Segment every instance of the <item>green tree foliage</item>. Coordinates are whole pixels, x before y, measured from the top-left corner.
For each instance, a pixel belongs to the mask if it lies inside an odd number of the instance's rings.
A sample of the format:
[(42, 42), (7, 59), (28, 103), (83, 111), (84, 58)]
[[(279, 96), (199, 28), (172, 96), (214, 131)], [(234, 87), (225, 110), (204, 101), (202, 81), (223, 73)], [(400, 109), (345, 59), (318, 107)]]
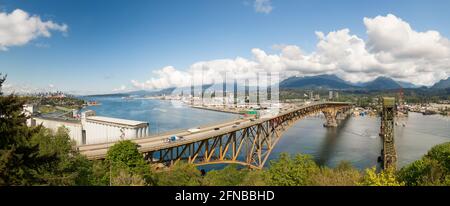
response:
[(423, 185), (445, 185), (450, 186), (450, 143), (445, 143), (433, 147), (425, 156), (418, 160), (402, 168), (399, 173), (399, 178), (406, 183), (406, 185), (412, 186)]
[(332, 169), (325, 167), (321, 167), (319, 172), (312, 174), (311, 179), (312, 185), (321, 186), (352, 186), (356, 185), (360, 182), (362, 177), (361, 172), (352, 166), (349, 162), (344, 161), (339, 163), (337, 167)]
[(124, 140), (126, 141), (121, 141), (115, 144), (108, 150), (105, 162), (109, 163), (110, 169), (111, 174), (105, 174), (112, 177), (111, 182), (116, 182), (125, 183), (131, 181), (123, 180), (114, 180), (118, 178), (128, 177), (132, 177), (136, 179), (142, 178), (150, 184), (153, 184), (152, 176), (149, 164), (145, 160), (142, 154), (139, 153), (138, 148), (137, 150), (138, 145), (134, 143), (129, 140)]
[(268, 185), (265, 179), (265, 171), (263, 170), (249, 170), (247, 174), (243, 179), (242, 183), (239, 185), (246, 186), (264, 186)]
[(168, 169), (163, 171), (159, 171), (156, 176), (157, 181), (157, 185), (164, 186), (197, 186), (201, 185), (202, 180), (201, 173), (193, 164), (189, 164), (185, 162), (181, 161), (173, 165)]
[(450, 172), (450, 142), (445, 143), (434, 146), (426, 155), (425, 158), (435, 160), (447, 171), (445, 172)]
[(365, 174), (362, 181), (358, 184), (364, 186), (404, 186), (404, 182), (399, 181), (397, 177), (396, 176), (395, 171), (391, 170), (384, 170), (378, 173), (377, 174), (376, 169), (377, 168), (373, 167), (365, 170)]
[(270, 166), (266, 173), (267, 179), (269, 185), (284, 186), (291, 186), (310, 185), (313, 183), (309, 177), (316, 173), (320, 170), (310, 156), (298, 154), (292, 159), (288, 153), (282, 153), (277, 161), (270, 161)]
[(146, 184), (146, 182), (142, 176), (138, 174), (134, 174), (128, 170), (122, 168), (122, 169), (117, 170), (117, 173), (112, 180), (111, 185), (114, 186), (145, 186)]
[(57, 157), (54, 155), (41, 155), (39, 151), (39, 145), (31, 143), (32, 136), (39, 132), (41, 128), (28, 128), (26, 125), (26, 118), (22, 112), (24, 102), (14, 95), (12, 94), (5, 97), (1, 91), (1, 87), (7, 77), (0, 77), (0, 185), (32, 185), (45, 183), (45, 179), (41, 179), (38, 172), (41, 167), (49, 162), (57, 161)]
[(68, 134), (68, 130), (61, 126), (54, 135), (50, 129), (41, 128), (37, 133), (33, 135), (31, 140), (32, 144), (39, 145), (39, 156), (55, 156), (57, 160), (55, 161), (48, 162), (39, 169), (38, 177), (44, 180), (49, 185), (90, 185), (92, 176), (92, 163), (85, 157), (79, 154), (79, 152), (75, 150), (75, 143), (70, 138)]
[(92, 162), (92, 172), (90, 180), (90, 184), (92, 185), (101, 186), (106, 186), (110, 185), (109, 166), (108, 162), (101, 160), (96, 160)]
[(244, 185), (249, 186), (260, 186), (264, 185), (263, 173), (261, 171), (246, 169), (239, 169), (237, 165), (234, 164), (226, 166), (224, 169), (219, 170), (215, 170), (209, 171), (203, 179), (203, 185), (210, 186), (240, 186)]

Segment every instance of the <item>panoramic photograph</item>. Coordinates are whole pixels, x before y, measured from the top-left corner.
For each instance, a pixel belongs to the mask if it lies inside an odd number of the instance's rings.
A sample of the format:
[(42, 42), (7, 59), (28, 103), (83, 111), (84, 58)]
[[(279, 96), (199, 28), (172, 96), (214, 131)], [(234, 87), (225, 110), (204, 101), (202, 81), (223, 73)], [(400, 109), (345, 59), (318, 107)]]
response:
[[(168, 194), (173, 200), (194, 200), (206, 202), (213, 199), (236, 200), (273, 200), (283, 192), (268, 189), (275, 186), (418, 186), (450, 186), (450, 1), (386, 0), (377, 1), (247, 0), (66, 0), (0, 0), (0, 186), (126, 186), (144, 186), (158, 190), (159, 186), (179, 186)], [(218, 186), (224, 190), (216, 194), (209, 193), (203, 186)]]

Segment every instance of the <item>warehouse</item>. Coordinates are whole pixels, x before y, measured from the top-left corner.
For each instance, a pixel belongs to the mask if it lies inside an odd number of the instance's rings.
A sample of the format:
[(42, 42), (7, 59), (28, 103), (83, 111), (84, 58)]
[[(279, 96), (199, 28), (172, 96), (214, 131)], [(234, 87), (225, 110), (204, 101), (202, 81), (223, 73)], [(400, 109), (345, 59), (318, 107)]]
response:
[(89, 110), (81, 113), (81, 118), (59, 118), (42, 116), (31, 116), (31, 126), (41, 125), (54, 131), (63, 126), (67, 129), (71, 139), (75, 141), (77, 145), (93, 144), (117, 141), (119, 140), (134, 139), (148, 136), (149, 124), (146, 122), (130, 120), (100, 116), (96, 116), (95, 111)]

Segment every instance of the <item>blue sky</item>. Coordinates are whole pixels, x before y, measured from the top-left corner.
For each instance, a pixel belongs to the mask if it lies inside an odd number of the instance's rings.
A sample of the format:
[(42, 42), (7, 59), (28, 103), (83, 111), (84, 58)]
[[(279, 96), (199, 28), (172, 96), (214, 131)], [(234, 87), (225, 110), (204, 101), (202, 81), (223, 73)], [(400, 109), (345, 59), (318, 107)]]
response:
[[(315, 52), (318, 38), (314, 32), (319, 31), (326, 33), (348, 28), (351, 34), (367, 40), (366, 28), (363, 22), (364, 17), (372, 18), (392, 14), (409, 23), (415, 31), (437, 30), (444, 38), (450, 37), (450, 1), (423, 1), (399, 0), (371, 1), (367, 0), (319, 1), (275, 0), (264, 2), (272, 8), (267, 12), (256, 11), (254, 0), (166, 0), (162, 1), (144, 0), (123, 1), (115, 0), (0, 0), (0, 12), (8, 14), (19, 8), (30, 15), (38, 15), (42, 21), (51, 21), (60, 25), (65, 24), (69, 28), (64, 32), (51, 30), (51, 37), (39, 36), (19, 46), (7, 46), (7, 51), (0, 51), (0, 73), (8, 73), (8, 83), (16, 86), (25, 85), (40, 87), (51, 85), (60, 90), (86, 92), (110, 92), (123, 85), (128, 89), (139, 89), (130, 84), (131, 80), (143, 82), (154, 77), (152, 72), (170, 65), (181, 71), (187, 70), (194, 62), (218, 59), (233, 59), (239, 56), (249, 60), (253, 60), (252, 48), (258, 48), (269, 54), (276, 53), (272, 45), (296, 45), (307, 53)], [(433, 76), (435, 81), (449, 74), (448, 69)]]

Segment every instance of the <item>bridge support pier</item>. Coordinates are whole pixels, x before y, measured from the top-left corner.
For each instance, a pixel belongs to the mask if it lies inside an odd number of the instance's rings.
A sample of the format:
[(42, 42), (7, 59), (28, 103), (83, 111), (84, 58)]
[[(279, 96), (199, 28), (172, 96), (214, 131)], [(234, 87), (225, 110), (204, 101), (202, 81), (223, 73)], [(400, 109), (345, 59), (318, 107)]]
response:
[(325, 116), (326, 122), (325, 124), (324, 122), (324, 127), (336, 127), (338, 126), (337, 121), (337, 110), (334, 108), (327, 108), (322, 111)]
[(397, 155), (394, 140), (394, 127), (395, 105), (395, 99), (393, 98), (383, 97), (382, 104), (383, 108), (381, 118), (380, 135), (383, 140), (383, 148), (381, 152), (383, 163), (382, 165), (383, 169), (391, 169), (396, 170), (397, 159)]

